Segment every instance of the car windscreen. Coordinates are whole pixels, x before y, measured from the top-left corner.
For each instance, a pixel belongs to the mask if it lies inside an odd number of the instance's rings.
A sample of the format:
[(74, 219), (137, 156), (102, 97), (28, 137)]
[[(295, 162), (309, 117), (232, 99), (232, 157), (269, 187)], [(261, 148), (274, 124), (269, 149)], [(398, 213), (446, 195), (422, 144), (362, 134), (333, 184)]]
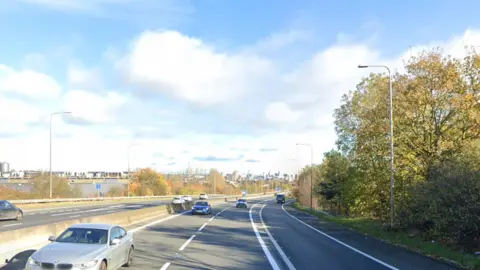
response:
[(108, 230), (99, 229), (81, 228), (69, 228), (60, 235), (55, 241), (62, 243), (69, 243), (90, 244), (106, 244), (108, 239)]
[(277, 199), (283, 199), (286, 197), (283, 195), (277, 195)]
[(245, 203), (245, 200), (239, 200), (236, 202), (241, 203)]
[(197, 202), (196, 201), (195, 206), (208, 206), (208, 202)]

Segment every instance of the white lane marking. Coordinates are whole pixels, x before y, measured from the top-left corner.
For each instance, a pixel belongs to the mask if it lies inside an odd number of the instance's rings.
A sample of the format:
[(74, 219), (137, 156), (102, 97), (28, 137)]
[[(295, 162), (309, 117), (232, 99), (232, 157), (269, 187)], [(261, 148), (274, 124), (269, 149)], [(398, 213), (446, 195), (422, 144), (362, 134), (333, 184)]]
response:
[(257, 228), (254, 223), (252, 215), (252, 211), (254, 208), (258, 203), (253, 205), (252, 206), (249, 211), (249, 216), (253, 230), (254, 230), (256, 237), (260, 244), (270, 264), (274, 270), (280, 270), (280, 269), (277, 263), (274, 259), (272, 255), (268, 249), (265, 243), (259, 233)]
[(108, 207), (110, 208), (100, 208), (88, 210), (76, 212), (69, 212), (65, 213), (53, 214), (50, 216), (59, 216), (73, 214), (78, 214), (90, 212), (95, 212), (109, 210), (112, 208)]
[(304, 222), (291, 214), (287, 211), (285, 209), (283, 204), (281, 207), (283, 211), (289, 215), (291, 217), (301, 223), (320, 234), (354, 251), (390, 269), (395, 270), (399, 270), (399, 269), (380, 260), (357, 249), (323, 232)]
[(196, 236), (197, 235), (193, 235), (180, 247), (179, 251), (183, 251), (186, 247)]
[(204, 229), (203, 228), (209, 223), (205, 223), (197, 230), (200, 232)]
[(107, 211), (107, 213), (112, 213), (117, 211), (115, 210), (109, 210), (111, 211)]
[[(192, 211), (187, 211), (167, 217), (162, 219), (158, 220), (152, 222), (136, 228), (128, 231), (133, 233), (151, 226), (177, 217), (181, 215), (183, 215), (187, 213), (189, 213)], [(150, 219), (149, 217), (148, 219), (144, 219), (146, 220)]]
[(80, 217), (82, 215), (72, 215), (74, 216), (70, 216), (70, 218)]
[(162, 268), (159, 269), (161, 270), (165, 270), (169, 268), (167, 267), (169, 267), (171, 263), (169, 262), (165, 263), (162, 267)]
[(1, 227), (8, 227), (19, 226), (23, 224), (21, 223), (17, 223), (13, 224), (4, 225)]
[(210, 222), (216, 217), (214, 216), (210, 218), (209, 221)]
[(261, 209), (259, 214), (261, 223), (263, 224), (263, 228), (264, 228), (269, 238), (274, 245), (277, 251), (280, 255), (287, 266), (290, 270), (294, 270), (296, 269), (283, 251), (279, 245), (271, 234), (263, 220), (262, 213), (263, 210), (266, 205), (264, 204)]

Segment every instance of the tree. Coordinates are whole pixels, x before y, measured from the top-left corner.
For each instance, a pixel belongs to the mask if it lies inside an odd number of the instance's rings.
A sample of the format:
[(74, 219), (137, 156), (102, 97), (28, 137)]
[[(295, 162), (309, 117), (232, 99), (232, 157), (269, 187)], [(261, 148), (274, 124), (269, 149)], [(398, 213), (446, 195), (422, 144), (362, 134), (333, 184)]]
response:
[[(69, 181), (65, 178), (60, 177), (56, 175), (52, 175), (52, 196), (55, 198), (67, 198), (79, 196), (81, 197), (81, 191), (78, 186), (71, 186)], [(50, 194), (50, 187), (49, 172), (37, 172), (32, 181), (33, 187), (33, 191), (36, 197), (41, 198), (49, 198)]]
[[(131, 190), (134, 195), (139, 196), (153, 196), (166, 195), (168, 192), (168, 186), (165, 179), (164, 175), (157, 172), (149, 168), (141, 169), (134, 174), (134, 178), (130, 185)], [(132, 190), (132, 186), (136, 188)]]

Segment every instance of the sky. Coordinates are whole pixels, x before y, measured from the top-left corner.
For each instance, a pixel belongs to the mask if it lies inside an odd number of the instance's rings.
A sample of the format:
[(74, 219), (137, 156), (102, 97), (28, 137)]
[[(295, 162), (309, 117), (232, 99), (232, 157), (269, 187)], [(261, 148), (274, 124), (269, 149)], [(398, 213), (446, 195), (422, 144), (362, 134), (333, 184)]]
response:
[[(480, 22), (476, 13), (480, 8), (480, 2), (435, 0), (391, 2), (385, 1), (318, 1), (262, 0), (10, 0), (0, 6), (0, 161), (7, 161), (14, 170), (49, 169), (49, 137), (50, 119), (52, 130), (52, 170), (57, 171), (118, 171), (149, 166), (161, 171), (178, 171), (188, 168), (216, 168), (223, 172), (278, 172), (294, 173), (310, 162), (310, 147), (295, 145), (299, 143), (312, 145), (314, 163), (321, 162), (324, 152), (335, 148), (334, 109), (339, 106), (341, 96), (354, 88), (367, 73), (384, 71), (357, 69), (358, 64), (388, 65), (392, 70), (402, 72), (402, 60), (425, 49), (440, 47), (453, 56), (461, 57), (465, 46), (480, 46)], [(67, 114), (50, 115), (57, 112), (72, 112)]]

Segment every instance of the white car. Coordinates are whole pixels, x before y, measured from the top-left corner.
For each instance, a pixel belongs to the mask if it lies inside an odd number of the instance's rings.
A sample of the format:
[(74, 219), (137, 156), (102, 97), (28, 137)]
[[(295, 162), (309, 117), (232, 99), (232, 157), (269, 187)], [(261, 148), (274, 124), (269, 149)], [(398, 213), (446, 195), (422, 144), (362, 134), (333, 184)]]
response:
[(174, 197), (172, 200), (172, 204), (183, 204), (185, 201), (180, 197)]
[(208, 195), (206, 194), (200, 194), (199, 199), (202, 200), (207, 200), (208, 199)]
[(193, 200), (194, 199), (190, 196), (183, 196), (182, 199), (187, 202), (188, 200), (188, 202), (192, 202)]
[(117, 225), (105, 224), (74, 224), (57, 237), (52, 236), (48, 239), (51, 243), (33, 253), (28, 259), (26, 266), (26, 270), (58, 269), (107, 270), (107, 262), (108, 264), (108, 269), (117, 269), (123, 266), (132, 266), (133, 260), (134, 242), (132, 233)]

